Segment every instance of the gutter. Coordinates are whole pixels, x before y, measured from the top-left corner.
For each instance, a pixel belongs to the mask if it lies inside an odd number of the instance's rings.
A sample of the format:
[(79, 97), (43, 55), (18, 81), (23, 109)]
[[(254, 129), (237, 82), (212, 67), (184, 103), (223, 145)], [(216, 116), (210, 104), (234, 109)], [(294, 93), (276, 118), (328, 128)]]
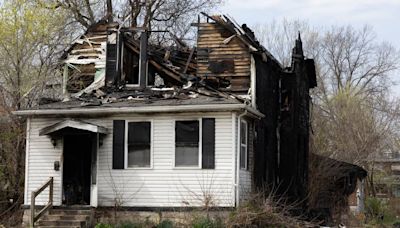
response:
[(50, 109), (28, 110), (21, 110), (11, 112), (15, 115), (20, 116), (50, 116), (54, 115), (58, 116), (81, 115), (100, 115), (123, 114), (134, 114), (157, 113), (186, 112), (191, 111), (207, 112), (210, 111), (237, 111), (246, 110), (252, 117), (260, 119), (266, 116), (254, 108), (248, 105), (244, 104), (208, 104), (206, 105), (186, 105), (164, 106), (153, 106), (131, 107), (113, 107), (91, 108), (61, 109)]

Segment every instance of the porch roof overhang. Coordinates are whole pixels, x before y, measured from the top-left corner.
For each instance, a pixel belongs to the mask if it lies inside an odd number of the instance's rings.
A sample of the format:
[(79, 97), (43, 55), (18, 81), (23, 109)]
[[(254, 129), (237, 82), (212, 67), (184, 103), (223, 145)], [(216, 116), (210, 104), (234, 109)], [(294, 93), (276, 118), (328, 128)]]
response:
[(62, 132), (65, 129), (70, 128), (78, 130), (88, 131), (89, 132), (103, 134), (108, 134), (108, 129), (104, 127), (78, 120), (68, 119), (70, 120), (65, 120), (49, 126), (43, 128), (39, 130), (39, 135), (41, 136), (46, 135), (50, 135)]

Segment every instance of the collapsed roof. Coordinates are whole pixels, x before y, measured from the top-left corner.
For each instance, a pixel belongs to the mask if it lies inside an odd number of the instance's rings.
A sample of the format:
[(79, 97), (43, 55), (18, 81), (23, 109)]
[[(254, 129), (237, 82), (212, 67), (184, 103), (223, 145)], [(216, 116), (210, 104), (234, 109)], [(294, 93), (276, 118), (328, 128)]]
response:
[(178, 99), (189, 99), (194, 104), (200, 103), (195, 98), (207, 96), (242, 103), (250, 104), (251, 100), (250, 92), (252, 70), (255, 66), (253, 54), (260, 55), (264, 61), (273, 61), (282, 71), (286, 71), (277, 60), (258, 42), (253, 33), (246, 25), (240, 26), (232, 19), (225, 15), (217, 16), (212, 16), (202, 13), (206, 20), (191, 24), (197, 27), (198, 34), (196, 47), (189, 48), (181, 45), (164, 47), (149, 44), (148, 34), (153, 31), (146, 31), (141, 28), (124, 27), (118, 23), (102, 20), (90, 27), (85, 34), (75, 41), (62, 57), (64, 64), (64, 101), (59, 103), (43, 98), (38, 109), (61, 107), (66, 107), (71, 104), (84, 106), (88, 104), (104, 105), (108, 106), (112, 103), (128, 105), (138, 104), (145, 99), (149, 103), (157, 100)]

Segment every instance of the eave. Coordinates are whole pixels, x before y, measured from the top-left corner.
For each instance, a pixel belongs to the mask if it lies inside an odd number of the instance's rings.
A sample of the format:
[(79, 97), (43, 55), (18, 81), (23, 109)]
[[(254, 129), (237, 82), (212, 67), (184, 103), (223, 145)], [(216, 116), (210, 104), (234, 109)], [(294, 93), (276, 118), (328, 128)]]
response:
[(205, 104), (203, 105), (191, 105), (169, 106), (152, 106), (130, 107), (115, 107), (85, 108), (63, 109), (48, 109), (28, 110), (24, 110), (14, 111), (13, 114), (26, 117), (31, 116), (66, 116), (64, 117), (80, 115), (84, 116), (97, 115), (106, 115), (129, 114), (138, 114), (161, 113), (171, 113), (194, 112), (212, 112), (235, 111), (244, 111), (246, 110), (251, 117), (260, 119), (266, 116), (260, 112), (252, 107), (248, 105), (244, 104)]

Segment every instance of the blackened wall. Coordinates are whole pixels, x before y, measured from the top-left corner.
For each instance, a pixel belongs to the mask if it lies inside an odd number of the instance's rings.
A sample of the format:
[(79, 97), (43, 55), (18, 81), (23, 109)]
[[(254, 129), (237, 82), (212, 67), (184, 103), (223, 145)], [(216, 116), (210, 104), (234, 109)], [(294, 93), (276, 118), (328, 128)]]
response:
[(310, 78), (315, 78), (315, 75), (309, 75), (313, 71), (307, 68), (314, 68), (314, 64), (306, 64), (303, 54), (301, 40), (296, 40), (296, 46), (293, 50), (292, 66), (283, 73), (281, 79), (281, 100), (280, 131), (279, 180), (279, 192), (286, 194), (292, 202), (297, 201), (301, 205), (306, 206), (306, 201), (308, 181), (309, 146), (310, 112), (309, 108), (310, 98), (309, 89), (314, 86), (314, 82), (310, 87)]
[(254, 177), (255, 185), (260, 189), (271, 189), (276, 187), (278, 174), (278, 142), (277, 135), (279, 108), (280, 110), (279, 99), (279, 84), (281, 69), (277, 63), (271, 60), (264, 61), (260, 55), (255, 54), (254, 57), (256, 65), (256, 103), (258, 110), (265, 114), (265, 117), (260, 120), (256, 125), (256, 134), (254, 162)]
[(283, 196), (286, 196), (290, 202), (297, 202), (299, 206), (306, 207), (306, 201), (308, 181), (309, 131), (310, 126), (309, 109), (310, 97), (309, 93), (310, 87), (315, 87), (315, 73), (313, 61), (304, 60), (301, 41), (299, 38), (293, 51), (292, 64), (289, 68), (284, 69), (275, 61), (271, 59), (263, 61), (262, 57), (256, 54), (254, 56), (256, 64), (256, 101), (258, 110), (265, 115), (256, 126), (255, 159), (254, 173), (255, 183), (258, 189), (268, 187)]

